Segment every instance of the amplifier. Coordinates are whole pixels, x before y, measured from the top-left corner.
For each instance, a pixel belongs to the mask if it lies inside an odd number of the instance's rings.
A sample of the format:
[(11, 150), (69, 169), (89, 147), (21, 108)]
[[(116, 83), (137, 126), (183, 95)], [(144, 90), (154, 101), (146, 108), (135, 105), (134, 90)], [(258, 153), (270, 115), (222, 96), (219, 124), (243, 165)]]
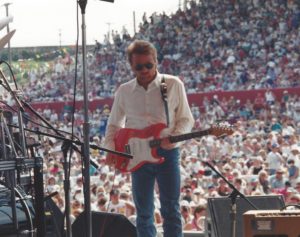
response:
[(284, 211), (276, 210), (251, 210), (243, 213), (244, 229), (244, 233), (245, 233), (244, 237), (300, 237), (300, 230), (299, 226), (300, 222), (300, 210), (282, 210)]

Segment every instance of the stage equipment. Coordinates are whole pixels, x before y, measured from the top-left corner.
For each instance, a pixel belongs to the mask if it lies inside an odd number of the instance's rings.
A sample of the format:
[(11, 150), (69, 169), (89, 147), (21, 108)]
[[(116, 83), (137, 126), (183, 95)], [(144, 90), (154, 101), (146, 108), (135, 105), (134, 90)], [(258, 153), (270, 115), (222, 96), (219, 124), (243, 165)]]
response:
[(32, 199), (32, 197), (27, 195), (23, 190), (19, 187), (14, 188), (15, 195), (16, 217), (18, 229), (18, 233), (16, 233), (13, 215), (12, 208), (12, 203), (11, 190), (2, 183), (0, 185), (0, 235), (3, 236), (17, 234), (26, 234), (34, 232), (34, 225), (33, 223), (35, 215)]
[[(66, 209), (70, 202), (69, 190), (69, 181), (67, 169), (68, 167), (67, 159), (66, 155), (67, 155), (69, 149), (72, 147), (72, 149), (82, 155), (82, 151), (76, 145), (83, 147), (83, 143), (81, 141), (77, 140), (73, 140), (69, 139), (64, 136), (56, 129), (44, 118), (35, 111), (27, 102), (23, 101), (22, 102), (24, 106), (24, 107), (28, 109), (42, 121), (52, 130), (57, 134), (57, 135), (46, 133), (39, 130), (33, 130), (26, 128), (24, 128), (25, 131), (33, 133), (37, 135), (38, 136), (43, 136), (52, 137), (63, 141), (62, 151), (64, 154), (65, 164), (64, 162), (65, 181), (64, 179), (65, 199), (65, 203)], [(110, 152), (117, 155), (122, 156), (129, 158), (132, 158), (132, 155), (111, 150), (99, 147), (99, 146), (93, 144), (89, 144), (91, 148), (101, 150), (106, 152)], [(70, 220), (70, 211), (65, 211), (65, 215), (66, 221)], [(92, 160), (90, 160), (90, 164), (96, 167), (97, 167), (97, 163), (96, 165)], [(9, 125), (9, 127), (16, 128), (18, 127), (14, 125)], [(31, 148), (32, 149), (35, 144), (34, 142), (30, 142), (32, 143)], [(71, 235), (71, 229), (66, 231)], [(61, 230), (60, 228), (56, 228), (56, 229)], [(67, 213), (69, 213), (68, 217)], [(40, 212), (43, 213), (45, 212)]]
[[(43, 195), (43, 187), (39, 184), (43, 184), (42, 176), (37, 174), (41, 173), (40, 167), (42, 167), (42, 160), (39, 156), (34, 159), (25, 159), (17, 160), (19, 159), (9, 160), (0, 160), (0, 170), (4, 175), (5, 178), (4, 181), (0, 181), (1, 192), (0, 197), (0, 203), (9, 203), (9, 205), (4, 204), (5, 210), (6, 216), (8, 216), (13, 225), (11, 228), (11, 223), (8, 223), (8, 227), (0, 221), (0, 233), (8, 228), (10, 232), (14, 232), (14, 234), (19, 234), (23, 231), (34, 234), (35, 233), (44, 235), (45, 231), (44, 222)], [(35, 200), (29, 195), (27, 195), (23, 188), (15, 183), (14, 177), (16, 173), (26, 169), (27, 170), (31, 169), (34, 168), (34, 178), (35, 182), (34, 186)], [(31, 215), (27, 214), (26, 221), (31, 225), (27, 224), (25, 227), (22, 223), (24, 222), (23, 214), (18, 214), (19, 210), (18, 211), (19, 206), (23, 212), (27, 211), (29, 213), (38, 213), (35, 215)], [(30, 203), (29, 207), (33, 206), (35, 208), (34, 212), (31, 207), (30, 212), (23, 206), (28, 203), (23, 201), (27, 201)], [(34, 217), (37, 216), (37, 223), (34, 222)], [(21, 203), (23, 205), (20, 207)], [(18, 219), (21, 218), (21, 221)]]
[[(62, 237), (63, 229), (63, 223), (64, 217), (60, 210), (52, 200), (51, 197), (56, 194), (52, 194), (44, 198), (39, 198), (43, 205), (43, 209), (37, 209), (35, 206), (37, 201), (31, 196), (26, 194), (22, 188), (23, 187), (18, 186), (14, 188), (15, 196), (16, 211), (16, 215), (15, 219), (13, 218), (11, 196), (11, 191), (5, 184), (1, 182), (0, 187), (0, 237), (17, 237), (22, 236), (27, 237), (31, 236), (54, 237)], [(18, 226), (18, 230), (15, 229), (14, 222), (17, 219)], [(42, 230), (40, 229), (43, 224)], [(40, 222), (44, 222), (42, 225)]]
[[(92, 221), (92, 226), (93, 228), (92, 233), (92, 237), (136, 237), (137, 235), (136, 231), (136, 227), (123, 215), (115, 213), (97, 212), (91, 211)], [(77, 217), (72, 226), (73, 237), (87, 237), (85, 230), (86, 225), (84, 219), (85, 215), (84, 212)]]
[(243, 194), (230, 182), (225, 178), (225, 176), (220, 173), (213, 165), (208, 162), (204, 162), (211, 170), (226, 182), (232, 191), (228, 197), (229, 199), (230, 197), (230, 203), (229, 218), (226, 220), (230, 220), (230, 225), (229, 236), (232, 237), (238, 237), (241, 235), (237, 235), (237, 231), (236, 233), (237, 227), (237, 204), (236, 202), (238, 197), (244, 199), (244, 201), (248, 203), (248, 205), (252, 207), (252, 209), (258, 209), (253, 202), (251, 202), (249, 198), (248, 198)]
[[(85, 233), (87, 237), (91, 237), (92, 235), (91, 209), (90, 192), (90, 154), (89, 149), (90, 147), (89, 142), (90, 130), (90, 126), (88, 114), (89, 113), (88, 94), (87, 68), (86, 63), (86, 30), (85, 17), (85, 13), (87, 2), (87, 0), (77, 0), (81, 10), (82, 20), (82, 61), (83, 93), (84, 116), (83, 131), (84, 136), (83, 157), (83, 171), (84, 185), (83, 190), (84, 188), (84, 194), (85, 222), (86, 223), (85, 227)], [(69, 233), (67, 233), (67, 237), (71, 234), (69, 229)], [(67, 227), (71, 224), (67, 223)], [(113, 0), (107, 0), (111, 2)]]
[(64, 216), (60, 209), (59, 208), (54, 202), (51, 197), (57, 195), (57, 193), (54, 193), (44, 198), (45, 208), (45, 220), (46, 232), (47, 236), (52, 237), (63, 237), (64, 229)]
[[(231, 197), (218, 197), (216, 198), (208, 198), (207, 212), (206, 221), (206, 237), (232, 237), (231, 232)], [(269, 210), (280, 209), (284, 207), (284, 201), (282, 195), (268, 195), (264, 196), (246, 196), (258, 208), (262, 210)], [(238, 237), (244, 236), (243, 229), (243, 225), (242, 216), (245, 212), (249, 210), (253, 210), (253, 208), (244, 198), (237, 197), (236, 202), (236, 227), (235, 232)]]
[(250, 210), (243, 214), (244, 226), (244, 237), (288, 237), (300, 237), (300, 230), (299, 226), (300, 222), (300, 210), (282, 210), (284, 211), (276, 210)]

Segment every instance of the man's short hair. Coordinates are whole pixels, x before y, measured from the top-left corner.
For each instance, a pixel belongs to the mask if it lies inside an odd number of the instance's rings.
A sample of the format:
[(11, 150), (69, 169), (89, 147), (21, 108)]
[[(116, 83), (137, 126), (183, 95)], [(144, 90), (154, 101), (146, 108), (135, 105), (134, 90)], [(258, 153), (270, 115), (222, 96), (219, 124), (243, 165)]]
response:
[(119, 190), (115, 189), (113, 189), (110, 191), (110, 195), (118, 195), (120, 193)]
[(157, 59), (157, 51), (154, 45), (151, 43), (147, 41), (143, 40), (135, 40), (128, 46), (127, 50), (127, 54), (128, 60), (131, 65), (132, 61), (132, 55), (136, 54), (143, 55), (149, 55), (149, 54), (153, 55), (154, 60), (156, 61)]

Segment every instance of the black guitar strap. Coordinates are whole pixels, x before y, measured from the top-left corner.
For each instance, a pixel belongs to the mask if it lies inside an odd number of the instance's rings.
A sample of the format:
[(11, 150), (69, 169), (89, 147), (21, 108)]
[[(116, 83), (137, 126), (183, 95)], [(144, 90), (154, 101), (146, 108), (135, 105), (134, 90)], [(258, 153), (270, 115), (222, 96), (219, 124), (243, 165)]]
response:
[(164, 104), (166, 115), (167, 125), (169, 128), (169, 114), (168, 105), (167, 90), (167, 85), (165, 81), (165, 77), (163, 75), (161, 82), (161, 93)]

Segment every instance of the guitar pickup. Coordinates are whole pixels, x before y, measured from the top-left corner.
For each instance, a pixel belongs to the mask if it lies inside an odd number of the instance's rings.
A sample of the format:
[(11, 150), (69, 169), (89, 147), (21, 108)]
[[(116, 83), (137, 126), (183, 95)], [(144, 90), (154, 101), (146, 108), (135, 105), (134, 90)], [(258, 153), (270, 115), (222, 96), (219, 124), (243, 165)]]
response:
[(127, 154), (131, 154), (131, 151), (130, 146), (131, 145), (127, 144), (125, 146), (125, 151)]

